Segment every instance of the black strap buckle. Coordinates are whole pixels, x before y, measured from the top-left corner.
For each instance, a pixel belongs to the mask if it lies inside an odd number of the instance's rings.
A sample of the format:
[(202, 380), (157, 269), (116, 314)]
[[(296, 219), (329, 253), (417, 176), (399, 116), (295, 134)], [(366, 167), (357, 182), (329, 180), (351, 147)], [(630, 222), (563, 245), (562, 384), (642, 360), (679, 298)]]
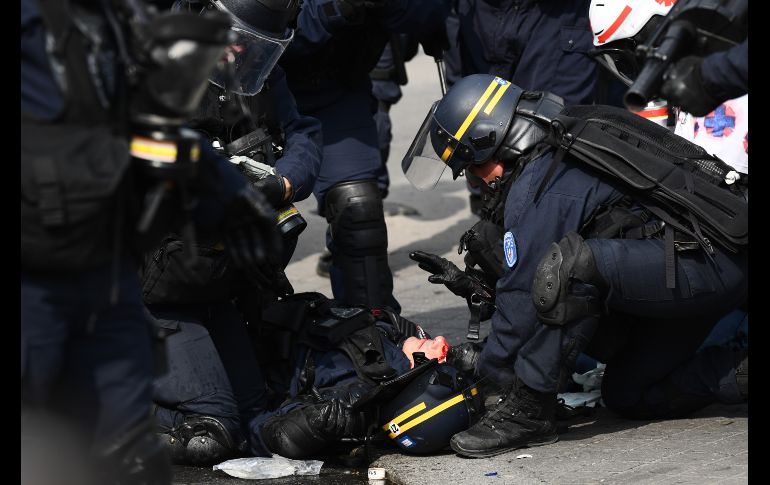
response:
[(480, 296), (475, 293), (473, 293), (470, 298), (469, 304), (470, 316), (468, 323), (468, 331), (465, 339), (479, 341), (480, 325), (480, 321), (481, 309), (483, 301)]

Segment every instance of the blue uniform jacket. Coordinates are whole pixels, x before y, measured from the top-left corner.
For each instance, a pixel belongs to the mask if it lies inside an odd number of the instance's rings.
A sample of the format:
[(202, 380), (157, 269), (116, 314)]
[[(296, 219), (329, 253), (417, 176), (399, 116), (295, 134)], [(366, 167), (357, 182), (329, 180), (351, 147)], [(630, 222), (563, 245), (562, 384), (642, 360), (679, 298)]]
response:
[(720, 100), (732, 99), (748, 93), (748, 37), (744, 42), (730, 49), (712, 54), (704, 58), (701, 68), (703, 80), (708, 85), (710, 93)]
[(287, 84), (285, 72), (276, 65), (270, 76), (269, 81), (279, 122), (285, 133), (285, 144), (282, 156), (276, 163), (276, 171), (290, 180), (293, 188), (293, 201), (300, 201), (306, 199), (311, 193), (321, 165), (323, 145), (322, 141), (321, 124), (316, 118), (300, 114), (297, 109), (297, 104)]
[[(372, 26), (368, 21), (365, 27), (352, 25), (340, 14), (335, 1), (323, 0), (306, 0), (298, 16), (295, 37), (284, 54), (282, 62), (291, 59), (310, 58), (328, 47), (334, 35), (361, 29), (362, 34), (358, 43), (340, 46), (340, 52), (334, 53), (348, 64), (348, 69), (353, 72), (360, 71), (353, 86), (338, 79), (317, 81), (306, 79), (294, 79), (289, 71), (289, 81), (301, 110), (307, 112), (333, 103), (351, 89), (372, 90), (367, 74), (374, 66), (388, 38), (388, 33), (424, 33), (433, 31), (442, 26), (450, 10), (449, 0), (395, 0), (387, 2), (374, 21), (374, 25), (379, 29), (383, 39), (382, 46), (366, 45), (374, 41), (366, 37), (366, 30)], [(364, 58), (369, 58), (361, 52), (372, 49), (376, 50), (371, 65), (356, 65)], [(368, 16), (374, 15), (367, 11)]]
[(566, 105), (593, 103), (597, 71), (596, 63), (585, 54), (592, 48), (592, 36), (588, 20), (589, 4), (588, 0), (459, 0), (456, 8), (459, 20), (458, 44), (462, 76), (480, 73), (493, 74), (527, 90), (541, 90), (551, 92), (564, 98)]
[[(491, 319), (492, 330), (481, 356), (478, 369), (483, 374), (488, 373), (504, 381), (510, 382), (518, 354), (524, 344), (531, 345), (530, 340), (538, 323), (535, 307), (531, 298), (531, 289), (536, 267), (552, 243), (557, 243), (570, 231), (578, 231), (584, 222), (600, 204), (616, 200), (623, 195), (616, 187), (582, 170), (567, 156), (558, 165), (553, 176), (543, 191), (537, 204), (533, 204), (534, 196), (553, 157), (552, 149), (530, 162), (512, 184), (505, 203), (504, 230), (512, 235), (515, 247), (512, 258), (507, 254), (504, 274), (498, 281), (496, 287), (496, 311)], [(546, 367), (552, 363), (549, 357), (526, 363), (531, 366)], [(544, 370), (545, 374), (550, 374), (550, 369)]]

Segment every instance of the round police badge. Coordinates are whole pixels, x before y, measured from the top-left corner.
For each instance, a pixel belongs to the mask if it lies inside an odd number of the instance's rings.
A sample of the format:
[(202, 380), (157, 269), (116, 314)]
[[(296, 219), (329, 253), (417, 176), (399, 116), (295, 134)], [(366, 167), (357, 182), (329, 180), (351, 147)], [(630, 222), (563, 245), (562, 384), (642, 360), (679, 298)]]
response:
[(515, 241), (512, 233), (510, 231), (505, 233), (503, 241), (503, 247), (507, 265), (512, 268), (516, 264), (517, 260), (517, 253)]

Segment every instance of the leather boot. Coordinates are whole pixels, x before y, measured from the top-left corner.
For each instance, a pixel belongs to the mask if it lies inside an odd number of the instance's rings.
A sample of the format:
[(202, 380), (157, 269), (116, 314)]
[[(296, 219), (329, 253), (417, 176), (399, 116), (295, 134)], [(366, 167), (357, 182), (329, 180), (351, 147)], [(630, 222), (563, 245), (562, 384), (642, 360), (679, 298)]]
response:
[(518, 448), (544, 445), (558, 441), (555, 420), (556, 393), (543, 393), (532, 389), (516, 378), (512, 387), (501, 399), (496, 406), (488, 410), (476, 424), (467, 430), (454, 435), (450, 441), (451, 448), (462, 456), (478, 458), (498, 455)]

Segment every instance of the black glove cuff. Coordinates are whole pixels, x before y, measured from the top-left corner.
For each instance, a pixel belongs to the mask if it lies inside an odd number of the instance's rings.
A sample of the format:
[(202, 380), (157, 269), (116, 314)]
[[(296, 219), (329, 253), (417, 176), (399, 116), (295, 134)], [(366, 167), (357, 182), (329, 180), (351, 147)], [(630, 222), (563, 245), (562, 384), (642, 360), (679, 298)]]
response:
[(279, 208), (284, 205), (285, 191), (285, 185), (282, 176), (277, 174), (275, 175), (270, 175), (255, 182), (254, 187), (262, 193), (273, 208)]

